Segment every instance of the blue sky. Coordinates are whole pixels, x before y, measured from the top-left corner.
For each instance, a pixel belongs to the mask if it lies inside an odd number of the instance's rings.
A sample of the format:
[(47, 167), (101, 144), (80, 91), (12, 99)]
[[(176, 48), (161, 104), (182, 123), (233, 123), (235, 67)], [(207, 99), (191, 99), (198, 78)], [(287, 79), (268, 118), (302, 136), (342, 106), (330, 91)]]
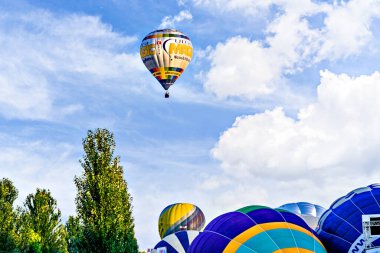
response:
[[(83, 155), (81, 142), (89, 129), (106, 128), (114, 133), (117, 146), (116, 154), (120, 156), (133, 201), (137, 238), (141, 249), (152, 247), (159, 241), (157, 222), (161, 210), (171, 203), (188, 202), (197, 204), (204, 212), (208, 221), (220, 214), (247, 205), (258, 204), (276, 207), (292, 201), (307, 201), (328, 207), (335, 199), (355, 188), (377, 182), (380, 177), (379, 149), (380, 145), (380, 76), (379, 72), (380, 50), (380, 2), (367, 0), (336, 1), (284, 0), (173, 0), (162, 3), (151, 0), (69, 1), (0, 1), (0, 176), (10, 178), (19, 190), (18, 205), (39, 186), (52, 190), (65, 219), (75, 213), (74, 199), (76, 192), (73, 177), (82, 171), (78, 161)], [(146, 69), (139, 57), (139, 45), (145, 35), (160, 27), (177, 28), (190, 37), (194, 48), (194, 58), (184, 73), (170, 90), (171, 99), (163, 99), (164, 90)]]

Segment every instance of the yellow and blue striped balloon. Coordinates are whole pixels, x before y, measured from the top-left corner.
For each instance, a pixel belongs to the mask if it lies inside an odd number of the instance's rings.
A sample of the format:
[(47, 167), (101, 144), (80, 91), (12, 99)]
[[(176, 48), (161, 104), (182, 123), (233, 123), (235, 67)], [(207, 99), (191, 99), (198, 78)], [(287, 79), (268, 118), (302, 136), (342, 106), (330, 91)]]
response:
[(168, 206), (162, 211), (159, 217), (158, 228), (161, 239), (169, 235), (178, 231), (185, 230), (193, 230), (200, 231), (204, 227), (205, 223), (205, 217), (201, 209), (193, 204), (185, 203), (177, 203)]

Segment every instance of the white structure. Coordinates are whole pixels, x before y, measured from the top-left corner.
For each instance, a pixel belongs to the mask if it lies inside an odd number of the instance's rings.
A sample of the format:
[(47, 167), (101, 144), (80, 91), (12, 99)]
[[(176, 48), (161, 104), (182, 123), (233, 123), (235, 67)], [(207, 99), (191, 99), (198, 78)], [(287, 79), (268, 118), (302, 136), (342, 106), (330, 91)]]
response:
[(167, 253), (167, 248), (165, 247), (159, 247), (161, 248), (153, 249), (149, 249), (148, 248), (147, 253)]
[(364, 252), (368, 253), (380, 253), (380, 249), (373, 248), (375, 249), (369, 249)]
[(362, 215), (363, 234), (365, 250), (364, 252), (369, 253), (380, 253), (380, 248), (373, 245), (372, 242), (377, 239), (380, 238), (380, 214), (370, 214), (368, 215)]

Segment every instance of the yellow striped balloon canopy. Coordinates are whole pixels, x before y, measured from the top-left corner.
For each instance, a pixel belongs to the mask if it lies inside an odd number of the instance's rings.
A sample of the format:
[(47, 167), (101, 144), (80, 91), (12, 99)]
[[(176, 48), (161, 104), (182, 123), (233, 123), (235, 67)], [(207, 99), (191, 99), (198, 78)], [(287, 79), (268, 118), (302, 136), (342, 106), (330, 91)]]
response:
[(161, 239), (169, 235), (178, 231), (185, 230), (191, 230), (200, 231), (204, 227), (205, 223), (205, 217), (203, 213), (200, 208), (192, 204), (186, 203), (177, 203), (168, 206), (162, 211), (159, 217), (158, 228)]
[(183, 72), (191, 60), (193, 53), (193, 48), (190, 40), (186, 35), (179, 31), (172, 29), (163, 29), (161, 30), (157, 30), (150, 33), (143, 39), (140, 48), (140, 55), (143, 62), (152, 75), (157, 79), (165, 90), (169, 89)]

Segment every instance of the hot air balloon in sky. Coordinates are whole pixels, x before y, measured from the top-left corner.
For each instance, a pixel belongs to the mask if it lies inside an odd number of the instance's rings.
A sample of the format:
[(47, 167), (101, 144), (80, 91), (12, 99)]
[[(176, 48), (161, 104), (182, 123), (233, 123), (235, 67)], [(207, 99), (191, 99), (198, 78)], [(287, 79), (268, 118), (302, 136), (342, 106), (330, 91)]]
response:
[(169, 253), (186, 253), (190, 245), (196, 236), (201, 232), (198, 231), (188, 230), (186, 231), (180, 231), (169, 235), (165, 237), (154, 247), (155, 249), (162, 248), (166, 248), (166, 252)]
[(318, 222), (320, 217), (326, 209), (321, 206), (313, 204), (306, 202), (299, 202), (295, 203), (291, 203), (285, 204), (279, 207), (279, 209), (283, 209), (293, 213), (299, 216), (304, 219), (307, 224), (313, 229), (317, 228)]
[(193, 49), (191, 41), (186, 35), (179, 31), (172, 29), (163, 29), (161, 30), (157, 30), (150, 33), (142, 40), (140, 47), (140, 55), (143, 62), (147, 68), (158, 81), (166, 91), (165, 97), (169, 97), (168, 89), (170, 88), (186, 68), (191, 60), (193, 53)]
[(205, 228), (194, 240), (190, 246), (188, 253), (203, 253), (207, 252), (218, 253), (293, 253), (325, 253), (327, 252), (322, 244), (313, 231), (300, 217), (290, 212), (279, 209), (278, 210), (263, 206), (249, 206), (236, 211), (223, 214), (211, 221)]
[(193, 230), (200, 231), (204, 227), (205, 223), (205, 217), (203, 213), (200, 208), (192, 204), (186, 203), (178, 203), (167, 206), (162, 212), (159, 217), (159, 222), (158, 226), (160, 237), (163, 238), (175, 232), (183, 230)]
[[(362, 215), (369, 214), (380, 214), (380, 184), (373, 184), (363, 188), (359, 188), (336, 200), (326, 212), (321, 217), (319, 223), (319, 227), (316, 231), (319, 237), (326, 247), (329, 252), (340, 253), (354, 252), (359, 253), (363, 253), (365, 248), (362, 224)], [(372, 244), (375, 246), (380, 246), (380, 239), (373, 238)]]

